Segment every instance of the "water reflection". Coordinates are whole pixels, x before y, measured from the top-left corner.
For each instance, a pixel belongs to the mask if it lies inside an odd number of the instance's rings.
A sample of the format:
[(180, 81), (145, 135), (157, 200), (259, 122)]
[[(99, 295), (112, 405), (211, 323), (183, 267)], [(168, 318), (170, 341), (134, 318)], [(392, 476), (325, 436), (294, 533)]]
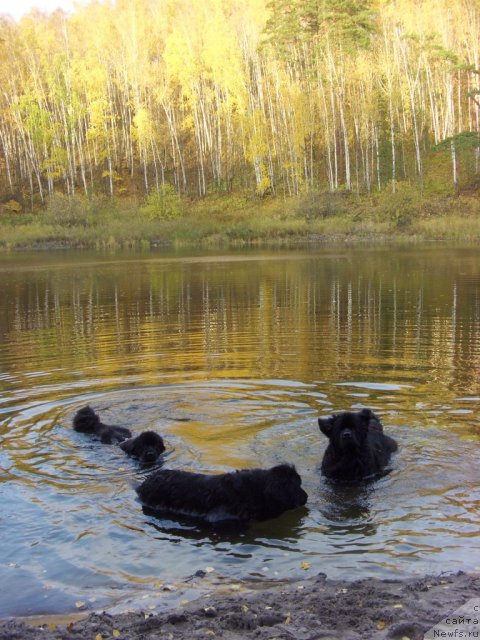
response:
[[(0, 600), (0, 615), (70, 609), (94, 589), (97, 603), (109, 602), (136, 589), (153, 590), (160, 579), (176, 582), (210, 566), (227, 580), (255, 577), (301, 577), (307, 565), (332, 576), (387, 575), (472, 568), (472, 559), (480, 550), (478, 529), (480, 436), (477, 416), (480, 399), (480, 257), (475, 250), (356, 250), (234, 254), (229, 256), (114, 258), (68, 253), (57, 256), (4, 256), (0, 260), (3, 296), (0, 300), (0, 496), (3, 508), (0, 578), (20, 597)], [(106, 422), (127, 426), (134, 432), (152, 428), (164, 437), (167, 447), (166, 467), (215, 472), (250, 466), (270, 466), (285, 461), (296, 464), (309, 497), (307, 507), (235, 534), (206, 532), (191, 524), (160, 520), (142, 512), (133, 488), (146, 474), (118, 448), (93, 443), (70, 428), (75, 410), (90, 403)], [(319, 466), (325, 445), (317, 426), (318, 415), (370, 406), (401, 445), (389, 475), (361, 488), (331, 486), (320, 477)]]
[(375, 482), (362, 483), (358, 486), (339, 485), (332, 482), (323, 482), (319, 487), (319, 493), (321, 500), (319, 507), (320, 520), (325, 523), (325, 535), (336, 535), (348, 531), (352, 534), (360, 534), (364, 536), (372, 536), (377, 533), (377, 529), (381, 522), (377, 521), (371, 512), (371, 504), (375, 499)]
[(160, 533), (178, 537), (180, 541), (187, 539), (192, 540), (199, 544), (226, 544), (231, 545), (230, 553), (237, 557), (251, 557), (251, 554), (245, 554), (234, 551), (237, 544), (252, 544), (258, 535), (266, 540), (273, 538), (275, 546), (280, 548), (281, 541), (295, 543), (297, 536), (301, 530), (308, 512), (307, 507), (301, 507), (284, 514), (274, 521), (247, 523), (243, 521), (227, 520), (211, 523), (203, 519), (187, 516), (167, 514), (142, 506), (142, 511), (148, 518), (148, 524)]
[(38, 381), (87, 367), (96, 367), (104, 377), (108, 370), (148, 377), (156, 369), (175, 371), (219, 371), (251, 376), (253, 370), (262, 376), (312, 380), (316, 376), (324, 380), (326, 371), (342, 380), (358, 368), (358, 358), (361, 353), (364, 374), (372, 381), (395, 375), (396, 381), (412, 381), (428, 369), (435, 382), (454, 385), (465, 393), (479, 387), (479, 321), (480, 315), (478, 259), (470, 252), (387, 253), (354, 251), (320, 257), (308, 255), (289, 259), (206, 262), (133, 262), (124, 267), (119, 263), (45, 268), (37, 272), (11, 270), (4, 284), (4, 302), (0, 310), (0, 326), (5, 345), (3, 354), (7, 386), (18, 381), (8, 365), (21, 357), (29, 366), (22, 369), (22, 376), (36, 376)]

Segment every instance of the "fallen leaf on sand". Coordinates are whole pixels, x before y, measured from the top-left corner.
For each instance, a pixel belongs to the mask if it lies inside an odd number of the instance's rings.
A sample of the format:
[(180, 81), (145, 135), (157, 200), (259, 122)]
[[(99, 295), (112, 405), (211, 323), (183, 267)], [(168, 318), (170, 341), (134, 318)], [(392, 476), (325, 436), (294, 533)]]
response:
[(311, 564), (310, 563), (306, 561), (302, 561), (300, 564), (300, 566), (303, 570), (307, 570), (311, 568)]

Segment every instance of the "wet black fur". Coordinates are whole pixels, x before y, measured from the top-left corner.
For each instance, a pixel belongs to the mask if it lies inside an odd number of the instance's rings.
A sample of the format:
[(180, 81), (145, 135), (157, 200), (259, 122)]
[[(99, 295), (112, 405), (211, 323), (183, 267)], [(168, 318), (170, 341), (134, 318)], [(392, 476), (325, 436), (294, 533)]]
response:
[(301, 487), (301, 478), (293, 466), (283, 464), (269, 469), (246, 469), (218, 475), (197, 473), (179, 470), (159, 470), (148, 477), (137, 489), (138, 496), (144, 505), (157, 511), (182, 515), (200, 517), (210, 522), (237, 520), (245, 522), (266, 520), (278, 516), (287, 510), (303, 506), (307, 499), (307, 494)]
[(164, 442), (160, 435), (152, 431), (145, 431), (138, 435), (122, 442), (119, 445), (122, 450), (130, 456), (137, 459), (143, 464), (152, 464), (156, 462), (158, 458), (165, 450)]
[(389, 462), (391, 454), (397, 450), (398, 446), (395, 440), (383, 433), (383, 427), (377, 416), (369, 409), (364, 409), (358, 412), (342, 412), (327, 418), (319, 418), (318, 422), (321, 432), (330, 439), (322, 461), (321, 470), (326, 477), (337, 481), (348, 482), (353, 482), (379, 474)]
[(101, 422), (99, 417), (89, 405), (79, 410), (75, 415), (73, 421), (73, 427), (76, 431), (93, 435), (99, 438), (102, 443), (107, 444), (111, 444), (121, 442), (132, 436), (131, 430), (114, 425), (108, 425)]

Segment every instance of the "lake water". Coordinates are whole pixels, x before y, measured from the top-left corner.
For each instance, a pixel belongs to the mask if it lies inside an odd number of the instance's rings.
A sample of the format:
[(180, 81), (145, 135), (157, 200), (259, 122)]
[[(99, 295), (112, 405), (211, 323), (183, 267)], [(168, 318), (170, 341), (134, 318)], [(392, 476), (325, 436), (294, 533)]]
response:
[[(251, 580), (303, 578), (321, 571), (332, 577), (397, 577), (418, 573), (480, 569), (480, 252), (475, 249), (428, 248), (322, 249), (189, 254), (104, 255), (78, 252), (0, 255), (1, 296), (0, 301), (0, 527), (1, 533), (0, 574), (0, 616), (62, 612), (128, 602), (150, 602), (149, 598)], [(309, 496), (306, 507), (236, 534), (206, 531), (187, 523), (144, 515), (132, 487), (146, 474), (117, 447), (98, 444), (71, 430), (72, 415), (86, 403), (95, 408), (106, 422), (161, 432), (168, 446), (165, 467), (211, 472), (290, 461), (296, 465)], [(326, 443), (317, 426), (317, 416), (366, 406), (374, 409), (401, 446), (388, 475), (367, 487), (331, 487), (318, 471)], [(198, 570), (206, 571), (206, 577), (189, 579)]]

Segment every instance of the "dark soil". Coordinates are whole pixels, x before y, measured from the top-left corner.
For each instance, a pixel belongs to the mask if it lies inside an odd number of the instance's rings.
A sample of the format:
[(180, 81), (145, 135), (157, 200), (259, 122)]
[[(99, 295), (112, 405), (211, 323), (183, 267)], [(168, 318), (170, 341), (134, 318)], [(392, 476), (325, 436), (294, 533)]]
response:
[(232, 640), (241, 638), (262, 640), (279, 639), (312, 640), (316, 639), (367, 640), (391, 639), (404, 640), (421, 640), (428, 629), (472, 598), (480, 597), (480, 575), (461, 573), (393, 580), (369, 578), (351, 582), (327, 579), (323, 574), (301, 582), (274, 584), (235, 593), (212, 592), (179, 608), (157, 614), (140, 611), (120, 614), (94, 613), (83, 619), (58, 625), (51, 623), (37, 626), (15, 619), (0, 621), (0, 640), (103, 640), (110, 638), (141, 640), (187, 640), (217, 638)]

